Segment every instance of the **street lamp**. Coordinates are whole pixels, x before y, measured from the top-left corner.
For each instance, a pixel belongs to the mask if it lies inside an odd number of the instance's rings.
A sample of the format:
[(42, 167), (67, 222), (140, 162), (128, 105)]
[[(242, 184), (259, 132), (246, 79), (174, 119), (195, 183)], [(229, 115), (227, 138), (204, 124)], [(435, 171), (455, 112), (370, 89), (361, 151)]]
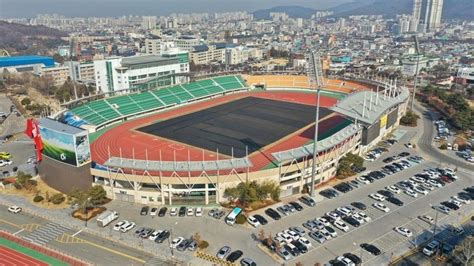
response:
[(411, 112), (412, 110), (413, 112), (415, 99), (417, 84), (418, 77), (419, 65), (420, 52), (418, 40), (416, 35), (413, 36), (415, 47), (415, 51), (417, 56), (416, 61), (415, 75), (414, 79), (414, 83), (412, 99), (411, 108)]
[(83, 213), (85, 213), (85, 227), (87, 228), (88, 217), (87, 204), (88, 206), (91, 198), (89, 196), (85, 202), (84, 200), (83, 207)]

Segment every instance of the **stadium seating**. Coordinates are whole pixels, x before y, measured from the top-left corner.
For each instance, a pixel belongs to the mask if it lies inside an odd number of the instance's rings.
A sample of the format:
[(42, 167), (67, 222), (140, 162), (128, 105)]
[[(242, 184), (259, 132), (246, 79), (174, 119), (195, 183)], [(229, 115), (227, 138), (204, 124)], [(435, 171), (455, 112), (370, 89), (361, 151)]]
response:
[(190, 83), (171, 86), (138, 93), (118, 96), (94, 101), (75, 107), (71, 109), (72, 113), (92, 125), (100, 125), (124, 117), (129, 116), (178, 104), (232, 91), (245, 89), (246, 85), (241, 76), (221, 76), (197, 81)]

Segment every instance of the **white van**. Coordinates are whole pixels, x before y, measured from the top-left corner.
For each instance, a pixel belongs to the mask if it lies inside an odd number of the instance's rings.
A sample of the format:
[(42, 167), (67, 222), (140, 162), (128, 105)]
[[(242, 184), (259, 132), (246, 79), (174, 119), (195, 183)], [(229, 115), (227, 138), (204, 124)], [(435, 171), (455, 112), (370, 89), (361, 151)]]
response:
[(439, 248), (440, 244), (438, 241), (434, 240), (433, 240), (423, 249), (423, 253), (428, 256), (431, 256), (437, 252)]

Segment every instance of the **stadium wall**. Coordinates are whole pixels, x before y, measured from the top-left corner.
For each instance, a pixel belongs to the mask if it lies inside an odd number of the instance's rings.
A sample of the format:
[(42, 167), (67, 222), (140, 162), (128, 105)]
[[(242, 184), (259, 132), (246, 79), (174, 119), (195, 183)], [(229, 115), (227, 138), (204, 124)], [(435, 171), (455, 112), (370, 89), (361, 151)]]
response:
[(64, 193), (68, 193), (75, 188), (80, 189), (89, 189), (92, 185), (92, 179), (90, 170), (91, 168), (91, 163), (87, 163), (79, 167), (74, 166), (64, 163), (59, 162), (46, 156), (44, 156), (41, 162), (38, 167), (39, 173), (41, 177), (48, 185), (57, 190)]

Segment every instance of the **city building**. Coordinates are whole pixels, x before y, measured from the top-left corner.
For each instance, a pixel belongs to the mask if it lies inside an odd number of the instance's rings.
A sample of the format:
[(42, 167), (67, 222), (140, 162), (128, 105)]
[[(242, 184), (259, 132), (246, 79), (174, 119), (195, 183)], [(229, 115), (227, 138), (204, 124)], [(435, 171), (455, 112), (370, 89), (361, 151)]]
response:
[(424, 31), (437, 31), (441, 24), (441, 20), (444, 0), (414, 0), (413, 5), (412, 15), (413, 19), (421, 24), (420, 28)]
[(60, 66), (44, 67), (38, 65), (34, 67), (34, 74), (40, 76), (45, 77), (50, 79), (54, 82), (54, 86), (59, 87), (61, 86), (68, 80), (70, 72), (68, 66)]
[(183, 59), (177, 55), (173, 57), (166, 57), (155, 55), (146, 55), (142, 56), (122, 57), (113, 57), (100, 60), (94, 61), (94, 65), (96, 88), (98, 92), (109, 92), (134, 89), (147, 89), (161, 86), (174, 84), (180, 81), (175, 78), (177, 74), (189, 72), (189, 68), (182, 68)]
[(36, 56), (32, 56), (18, 56), (0, 57), (0, 69), (2, 72), (5, 68), (10, 72), (16, 72), (33, 71), (35, 66), (39, 67), (54, 67), (55, 63), (52, 57)]
[(456, 83), (463, 85), (467, 85), (474, 86), (474, 67), (465, 67), (463, 68), (459, 68), (457, 72), (456, 79)]
[(225, 62), (226, 51), (227, 45), (224, 43), (217, 43), (219, 44), (202, 45), (194, 46), (190, 54), (190, 58), (193, 63), (197, 65), (206, 64), (213, 62), (221, 62), (219, 63)]
[(69, 67), (70, 72), (69, 74), (71, 78), (77, 82), (87, 84), (95, 84), (95, 78), (94, 63), (92, 62), (86, 63), (82, 63), (75, 61), (68, 61), (64, 63), (64, 64)]

